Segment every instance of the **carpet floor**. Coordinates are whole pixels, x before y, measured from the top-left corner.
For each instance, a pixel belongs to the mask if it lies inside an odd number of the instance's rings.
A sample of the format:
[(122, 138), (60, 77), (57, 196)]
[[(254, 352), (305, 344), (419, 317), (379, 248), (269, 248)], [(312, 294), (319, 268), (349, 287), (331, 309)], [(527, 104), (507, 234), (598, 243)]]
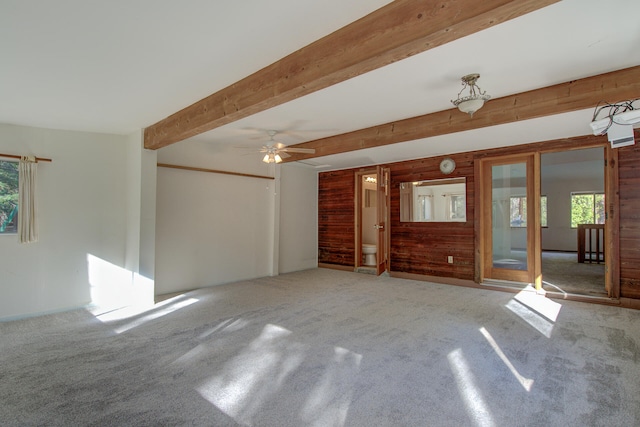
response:
[(317, 269), (202, 289), (174, 296), (146, 310), (76, 310), (53, 315), (0, 323), (0, 424), (10, 426), (474, 426), (640, 426), (640, 311), (622, 308), (548, 299), (530, 292), (514, 294), (321, 269)]
[(550, 292), (568, 293), (572, 294), (607, 297), (607, 293), (605, 289), (605, 267), (604, 263), (599, 264), (595, 263), (577, 263), (577, 253), (557, 252), (542, 252), (542, 261), (543, 289)]

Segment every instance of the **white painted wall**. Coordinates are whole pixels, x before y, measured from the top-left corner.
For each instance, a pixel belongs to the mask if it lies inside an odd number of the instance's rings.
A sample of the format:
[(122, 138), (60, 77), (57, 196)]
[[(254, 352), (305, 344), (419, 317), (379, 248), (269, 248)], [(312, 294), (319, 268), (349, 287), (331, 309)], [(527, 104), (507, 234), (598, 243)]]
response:
[[(542, 250), (577, 251), (577, 230), (571, 227), (571, 192), (604, 192), (604, 171), (602, 159), (589, 161), (577, 161), (573, 163), (566, 163), (545, 165), (544, 158), (548, 155), (543, 155), (543, 169), (541, 177), (541, 194), (547, 196), (547, 221), (548, 227), (542, 228)], [(526, 248), (526, 229), (511, 228), (511, 244), (513, 248)], [(524, 194), (526, 189), (514, 190), (514, 194)]]
[(285, 273), (317, 267), (318, 229), (318, 174), (315, 169), (295, 164), (285, 164), (280, 167), (280, 202), (279, 241), (279, 273)]
[(119, 298), (120, 302), (127, 299), (130, 304), (152, 304), (154, 300), (155, 254), (156, 179), (157, 151), (143, 149), (143, 130), (128, 136), (126, 159), (127, 170), (126, 177), (127, 215), (126, 224), (126, 236), (125, 269), (132, 273), (132, 291), (123, 293)]
[(155, 250), (156, 220), (157, 208), (156, 204), (157, 190), (157, 151), (153, 150), (146, 150), (142, 148), (143, 140), (140, 138), (137, 145), (141, 151), (141, 155), (139, 167), (141, 176), (140, 189), (140, 200), (138, 201), (140, 208), (140, 258), (138, 270), (141, 276), (153, 280), (155, 276)]
[[(275, 225), (275, 180), (163, 168), (157, 169), (156, 261), (155, 294), (163, 294), (276, 274), (274, 270)], [(258, 156), (233, 156), (216, 150), (210, 145), (196, 141), (185, 141), (159, 150), (157, 162), (204, 168), (272, 176), (276, 167), (263, 164)]]
[(136, 285), (152, 286), (158, 294), (317, 267), (317, 171), (297, 165), (281, 165), (282, 178), (270, 180), (156, 168), (155, 161), (265, 175), (275, 175), (276, 167), (264, 165), (258, 158), (225, 156), (198, 142), (180, 143), (156, 152), (142, 149), (141, 133), (123, 136), (41, 129), (0, 124), (0, 152), (52, 158), (53, 162), (39, 164), (40, 242), (22, 246), (15, 235), (0, 236), (0, 319), (8, 319), (80, 307), (89, 304), (122, 305), (141, 295)]
[[(39, 243), (20, 244), (16, 235), (0, 235), (0, 318), (5, 319), (78, 307), (91, 302), (91, 285), (89, 275), (88, 258), (98, 261), (104, 269), (121, 271), (125, 265), (126, 229), (127, 220), (126, 169), (127, 138), (122, 136), (53, 130), (0, 124), (0, 152), (21, 155), (28, 154), (53, 159), (52, 163), (38, 164)], [(111, 285), (104, 275), (99, 274), (102, 284)]]
[[(584, 171), (594, 172), (577, 178), (546, 178), (544, 173), (542, 177), (541, 190), (543, 194), (547, 195), (548, 215), (548, 228), (542, 228), (542, 246), (543, 250), (577, 251), (577, 230), (571, 228), (571, 192), (604, 192), (604, 173), (602, 161), (598, 161), (578, 163), (578, 167)], [(567, 165), (555, 165), (547, 167), (550, 173), (556, 168), (567, 168)]]

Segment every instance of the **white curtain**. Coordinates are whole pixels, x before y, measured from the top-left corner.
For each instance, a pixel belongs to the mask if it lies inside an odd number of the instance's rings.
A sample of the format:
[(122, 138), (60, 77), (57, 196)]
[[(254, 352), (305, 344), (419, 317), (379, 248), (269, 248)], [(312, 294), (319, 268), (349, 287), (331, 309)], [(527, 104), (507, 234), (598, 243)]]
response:
[(37, 161), (35, 157), (29, 156), (22, 156), (19, 165), (19, 211), (18, 230), (20, 242), (25, 243), (36, 242), (38, 239), (38, 233), (36, 217), (37, 210), (36, 195)]

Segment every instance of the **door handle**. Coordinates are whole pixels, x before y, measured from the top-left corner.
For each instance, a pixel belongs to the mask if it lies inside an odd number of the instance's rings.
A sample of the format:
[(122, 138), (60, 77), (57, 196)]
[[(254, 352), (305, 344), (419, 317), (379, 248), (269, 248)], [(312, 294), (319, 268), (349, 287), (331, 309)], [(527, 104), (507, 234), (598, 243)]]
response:
[(382, 224), (375, 224), (373, 227), (376, 229), (380, 230), (384, 229), (384, 225)]

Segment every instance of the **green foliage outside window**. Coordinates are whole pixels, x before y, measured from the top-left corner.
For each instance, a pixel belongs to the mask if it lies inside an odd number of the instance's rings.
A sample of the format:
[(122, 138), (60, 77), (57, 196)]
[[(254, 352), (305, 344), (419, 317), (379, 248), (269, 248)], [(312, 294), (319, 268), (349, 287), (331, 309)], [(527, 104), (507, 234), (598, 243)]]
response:
[(548, 226), (547, 221), (547, 196), (541, 196), (541, 218), (540, 216), (541, 222), (541, 227), (546, 227)]
[(571, 227), (576, 228), (580, 224), (605, 224), (605, 205), (604, 194), (600, 193), (571, 193)]
[(17, 233), (18, 207), (18, 163), (11, 161), (0, 161), (0, 233)]

